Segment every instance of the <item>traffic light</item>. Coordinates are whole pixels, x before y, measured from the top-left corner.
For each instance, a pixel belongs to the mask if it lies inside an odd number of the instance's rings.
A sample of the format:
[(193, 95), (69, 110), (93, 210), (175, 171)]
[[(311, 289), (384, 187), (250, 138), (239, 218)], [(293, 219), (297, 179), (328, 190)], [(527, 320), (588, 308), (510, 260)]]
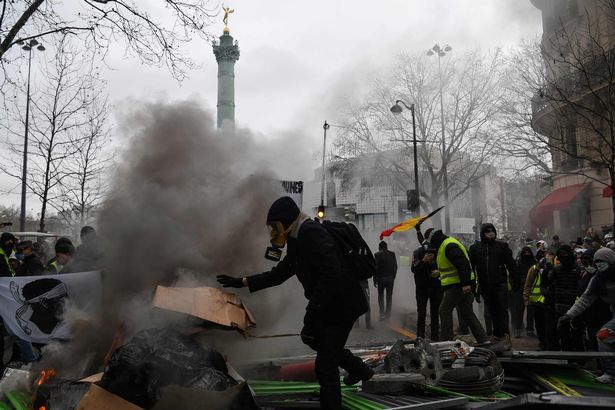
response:
[(409, 212), (415, 213), (419, 212), (420, 204), (418, 191), (413, 189), (411, 190), (407, 190), (407, 208)]
[(317, 217), (322, 220), (325, 216), (325, 206), (323, 205), (319, 205), (318, 208), (317, 213)]

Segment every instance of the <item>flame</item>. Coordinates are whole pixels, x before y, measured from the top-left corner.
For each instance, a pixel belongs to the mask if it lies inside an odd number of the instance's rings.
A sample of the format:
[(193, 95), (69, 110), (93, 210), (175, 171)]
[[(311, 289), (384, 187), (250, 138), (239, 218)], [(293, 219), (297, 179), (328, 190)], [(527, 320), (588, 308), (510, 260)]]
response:
[[(56, 373), (55, 369), (50, 368), (52, 369), (43, 370), (41, 371), (41, 375), (38, 381), (37, 382), (37, 386), (41, 386), (43, 384), (48, 380), (53, 377)], [(45, 410), (45, 405), (38, 409), (41, 410)]]
[(47, 410), (46, 406), (40, 406), (38, 410)]

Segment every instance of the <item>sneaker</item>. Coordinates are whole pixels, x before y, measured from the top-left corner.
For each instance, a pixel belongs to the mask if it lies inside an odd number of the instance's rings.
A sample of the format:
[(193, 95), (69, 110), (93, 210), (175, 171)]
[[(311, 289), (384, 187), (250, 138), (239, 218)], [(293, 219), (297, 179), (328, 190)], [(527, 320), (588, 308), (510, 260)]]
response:
[(536, 335), (534, 331), (528, 330), (527, 332), (527, 336), (530, 337), (536, 337)]
[(365, 369), (360, 373), (350, 373), (342, 379), (347, 386), (351, 386), (361, 381), (366, 381), (372, 378), (375, 372), (369, 367), (365, 366)]
[(601, 383), (610, 384), (614, 384), (615, 386), (615, 376), (614, 376), (604, 373), (604, 374), (596, 378), (595, 380)]
[(522, 332), (521, 329), (515, 329), (514, 332), (514, 338), (519, 338), (523, 337), (521, 335)]
[(384, 314), (380, 314), (379, 319), (380, 322), (382, 322), (386, 320), (386, 316)]

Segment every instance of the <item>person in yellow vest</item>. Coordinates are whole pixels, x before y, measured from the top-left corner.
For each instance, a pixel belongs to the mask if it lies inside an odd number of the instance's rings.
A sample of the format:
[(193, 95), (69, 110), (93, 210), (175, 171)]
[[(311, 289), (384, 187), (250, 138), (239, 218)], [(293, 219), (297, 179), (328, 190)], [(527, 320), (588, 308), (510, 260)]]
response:
[(539, 343), (538, 350), (546, 350), (547, 346), (545, 327), (545, 314), (544, 297), (541, 291), (541, 274), (546, 264), (546, 260), (543, 256), (544, 252), (540, 250), (537, 253), (537, 263), (529, 268), (525, 282), (523, 292), (523, 299), (525, 306), (532, 310), (535, 328)]
[(429, 247), (436, 250), (436, 263), (440, 276), (440, 280), (444, 295), (439, 309), (441, 332), (440, 341), (453, 340), (453, 310), (457, 307), (462, 318), (468, 325), (478, 344), (484, 344), (488, 339), (485, 330), (473, 311), (472, 306), (474, 299), (473, 289), (475, 282), (475, 275), (471, 268), (468, 254), (465, 248), (457, 239), (447, 236), (440, 230), (432, 230), (427, 240)]
[(15, 276), (15, 272), (10, 264), (9, 259), (18, 241), (16, 237), (12, 234), (8, 232), (4, 232), (0, 237), (0, 277), (10, 277)]

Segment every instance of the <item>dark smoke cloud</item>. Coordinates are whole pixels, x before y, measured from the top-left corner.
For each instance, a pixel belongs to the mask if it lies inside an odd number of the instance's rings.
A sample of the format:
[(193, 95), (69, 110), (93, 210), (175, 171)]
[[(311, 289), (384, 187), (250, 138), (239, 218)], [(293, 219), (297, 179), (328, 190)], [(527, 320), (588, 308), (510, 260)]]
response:
[[(153, 290), (158, 283), (171, 283), (175, 269), (181, 267), (191, 269), (190, 283), (215, 286), (214, 276), (222, 273), (239, 276), (264, 270), (268, 267), (263, 255), (268, 239), (265, 223), (266, 212), (273, 200), (282, 194), (276, 175), (268, 170), (273, 162), (266, 155), (267, 147), (256, 143), (248, 131), (226, 132), (215, 130), (211, 115), (193, 102), (133, 104), (133, 109), (121, 119), (121, 132), (129, 137), (127, 147), (119, 160), (112, 180), (113, 190), (100, 213), (97, 224), (105, 246), (108, 267), (104, 277), (104, 304), (102, 317), (84, 317), (78, 312), (69, 312), (69, 318), (73, 320), (76, 337), (65, 345), (49, 345), (43, 367), (59, 368), (59, 374), (65, 377), (75, 377), (94, 370), (99, 366), (119, 323), (128, 324), (129, 332), (154, 324), (149, 307)], [(297, 301), (297, 292), (278, 296), (271, 306), (278, 310), (286, 296)], [(256, 312), (267, 312), (269, 305), (262, 297)], [(240, 298), (248, 293), (240, 291)]]

